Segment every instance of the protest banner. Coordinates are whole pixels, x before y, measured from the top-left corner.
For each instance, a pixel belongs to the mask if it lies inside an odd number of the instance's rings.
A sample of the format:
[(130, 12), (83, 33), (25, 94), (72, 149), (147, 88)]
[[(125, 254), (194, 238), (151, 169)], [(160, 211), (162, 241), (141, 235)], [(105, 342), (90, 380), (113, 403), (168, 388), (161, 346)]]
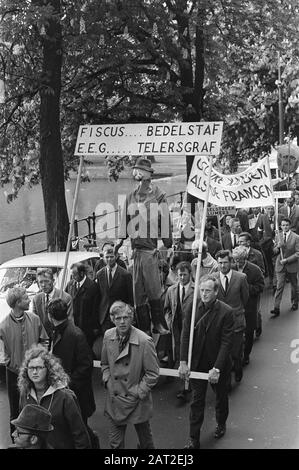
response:
[(220, 216), (233, 214), (235, 211), (235, 206), (222, 207), (218, 206), (209, 206), (207, 210), (207, 216)]
[(223, 122), (215, 122), (169, 123), (157, 123), (102, 125), (81, 125), (79, 128), (75, 151), (75, 156), (90, 156), (94, 155), (117, 156), (133, 156), (162, 155), (166, 156), (179, 155), (194, 155), (198, 154), (207, 155), (218, 155), (220, 152), (220, 144), (222, 133)]
[[(209, 202), (214, 205), (219, 206), (234, 206), (238, 208), (258, 207), (263, 206), (274, 205), (274, 200), (271, 179), (271, 175), (267, 157), (266, 157), (241, 173), (228, 175), (222, 174), (213, 168), (209, 187), (210, 191)], [(187, 188), (188, 192), (199, 199), (204, 200), (208, 185), (208, 176), (207, 171), (209, 164), (208, 158), (203, 155), (195, 157), (189, 178)]]
[(282, 199), (290, 198), (292, 194), (292, 191), (288, 190), (290, 191), (274, 191), (274, 198), (277, 199), (284, 198)]

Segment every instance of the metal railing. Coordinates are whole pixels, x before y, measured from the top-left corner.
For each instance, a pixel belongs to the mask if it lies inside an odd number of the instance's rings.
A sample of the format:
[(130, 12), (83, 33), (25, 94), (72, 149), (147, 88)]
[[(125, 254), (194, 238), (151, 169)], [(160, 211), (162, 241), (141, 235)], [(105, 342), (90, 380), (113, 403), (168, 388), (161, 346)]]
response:
[[(74, 240), (82, 239), (86, 239), (90, 247), (97, 247), (96, 221), (98, 218), (105, 217), (112, 214), (118, 213), (118, 210), (115, 210), (108, 213), (97, 215), (93, 211), (92, 215), (79, 219), (75, 219), (74, 224), (74, 231), (73, 236)], [(38, 235), (45, 234), (46, 230), (39, 231), (27, 234), (22, 233), (19, 237), (14, 238), (0, 242), (0, 246), (20, 240), (21, 244), (22, 255), (24, 256), (29, 253), (26, 253), (26, 239)], [(79, 237), (79, 224), (85, 221), (87, 223), (88, 231), (86, 234)], [(182, 208), (183, 202), (183, 196), (186, 191), (180, 191), (166, 196), (168, 200), (168, 198), (180, 195), (180, 205)], [(41, 253), (47, 251), (47, 248), (39, 251), (35, 251), (31, 253), (33, 254)], [(109, 230), (117, 228), (118, 226), (110, 227)], [(98, 234), (106, 232), (104, 230)]]

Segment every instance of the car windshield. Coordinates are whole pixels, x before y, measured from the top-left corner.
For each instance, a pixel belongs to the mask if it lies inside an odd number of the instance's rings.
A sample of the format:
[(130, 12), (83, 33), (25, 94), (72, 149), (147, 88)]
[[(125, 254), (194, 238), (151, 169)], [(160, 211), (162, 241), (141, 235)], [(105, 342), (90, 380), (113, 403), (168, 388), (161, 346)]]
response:
[[(25, 287), (27, 292), (34, 294), (40, 291), (38, 285), (36, 278), (36, 272), (39, 267), (33, 267), (18, 267), (0, 268), (0, 294), (4, 293), (9, 289), (13, 287)], [(53, 269), (55, 282), (60, 271), (60, 268)]]

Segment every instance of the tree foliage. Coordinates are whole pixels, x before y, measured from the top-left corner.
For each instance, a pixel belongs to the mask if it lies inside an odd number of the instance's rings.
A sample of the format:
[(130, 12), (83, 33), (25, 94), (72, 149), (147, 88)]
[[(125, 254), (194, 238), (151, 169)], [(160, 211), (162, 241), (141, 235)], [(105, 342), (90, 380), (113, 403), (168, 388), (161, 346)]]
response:
[[(278, 51), (282, 60), (282, 87), (285, 112), (285, 129), (294, 136), (298, 134), (298, 106), (296, 102), (299, 88), (298, 73), (298, 5), (296, 0), (118, 0), (82, 0), (61, 2), (61, 13), (54, 12), (52, 1), (0, 0), (0, 79), (4, 80), (6, 92), (5, 105), (1, 106), (0, 141), (1, 185), (11, 183), (11, 194), (15, 195), (23, 184), (31, 185), (39, 181), (39, 125), (40, 93), (42, 89), (51, 96), (52, 88), (46, 85), (47, 78), (43, 74), (43, 41), (50, 21), (54, 19), (60, 23), (62, 36), (61, 56), (62, 60), (60, 122), (65, 178), (78, 162), (73, 155), (78, 126), (85, 123), (152, 122), (165, 122), (177, 120), (224, 120), (224, 130), (220, 163), (235, 169), (239, 161), (250, 158), (256, 160), (268, 152), (271, 146), (278, 142)], [(129, 159), (108, 161), (111, 177), (115, 179)]]

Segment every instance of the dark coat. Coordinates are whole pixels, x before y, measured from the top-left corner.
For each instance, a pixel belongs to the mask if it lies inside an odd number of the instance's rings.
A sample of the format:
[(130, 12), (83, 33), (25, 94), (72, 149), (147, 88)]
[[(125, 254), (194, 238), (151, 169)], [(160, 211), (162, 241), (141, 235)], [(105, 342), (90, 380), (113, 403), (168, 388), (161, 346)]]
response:
[[(204, 349), (205, 359), (208, 364), (209, 371), (214, 367), (220, 370), (222, 374), (229, 371), (231, 366), (231, 359), (230, 355), (233, 341), (234, 323), (233, 312), (231, 308), (223, 302), (216, 300), (212, 310), (209, 315), (209, 321), (206, 328), (202, 328), (202, 323), (200, 320), (204, 315), (204, 308), (201, 301), (197, 301), (194, 326), (194, 334), (191, 365), (191, 370), (202, 372), (198, 370), (199, 362)], [(189, 303), (186, 307), (186, 312), (181, 339), (181, 361), (187, 361), (188, 356), (190, 329), (192, 310), (192, 299), (189, 299)]]
[(217, 252), (222, 249), (222, 247), (220, 241), (217, 240), (210, 237), (207, 237), (205, 240), (207, 244), (208, 248), (208, 251), (214, 259)]
[(52, 416), (51, 422), (54, 427), (53, 431), (49, 432), (48, 439), (48, 444), (55, 449), (87, 449), (91, 448), (89, 436), (83, 421), (77, 399), (73, 391), (62, 386), (55, 388), (50, 386), (38, 403), (35, 391), (31, 390), (26, 398), (21, 404), (22, 409), (26, 404), (38, 404), (48, 410)]
[[(175, 320), (177, 315), (178, 299), (178, 295), (179, 283), (176, 283), (168, 288), (164, 304), (164, 312), (166, 323), (168, 328), (171, 333), (173, 358), (175, 359), (177, 350), (179, 353), (180, 347), (180, 339), (181, 331), (178, 331), (175, 335)], [(193, 300), (194, 290), (194, 283), (190, 282), (188, 290), (186, 292), (185, 297), (183, 301), (181, 306), (182, 310), (182, 320), (184, 320), (185, 312), (185, 306), (188, 305), (190, 297)]]
[(134, 305), (133, 294), (133, 289), (132, 278), (131, 274), (124, 269), (117, 265), (116, 271), (113, 278), (112, 284), (109, 288), (107, 276), (107, 271), (106, 267), (102, 268), (97, 274), (96, 279), (100, 289), (100, 303), (98, 311), (98, 327), (103, 324), (104, 320), (109, 314), (109, 310), (111, 306), (116, 300), (120, 300), (132, 306)]
[(249, 296), (249, 289), (245, 274), (234, 270), (232, 270), (232, 274), (227, 293), (226, 294), (222, 286), (219, 274), (219, 282), (218, 299), (232, 307), (235, 321), (235, 326), (234, 328), (235, 332), (241, 331), (245, 329), (246, 324), (245, 317), (245, 306), (247, 303)]
[[(101, 270), (104, 267), (106, 267), (106, 264), (103, 258), (99, 258), (99, 260), (95, 263), (94, 270), (94, 279), (96, 279), (96, 275), (100, 269)], [(127, 265), (126, 264), (121, 258), (117, 256), (116, 259), (116, 263), (121, 267), (126, 270), (127, 269)]]
[(233, 247), (232, 244), (231, 235), (231, 231), (230, 231), (223, 235), (222, 240), (222, 246), (224, 250), (228, 250), (232, 251)]
[(64, 369), (69, 375), (71, 380), (69, 386), (76, 393), (83, 416), (91, 417), (96, 408), (92, 385), (92, 379), (93, 361), (92, 352), (88, 344), (84, 334), (81, 330), (68, 320), (58, 326), (54, 335), (53, 350), (53, 354), (60, 358)]
[(264, 287), (264, 278), (262, 273), (259, 267), (252, 263), (247, 261), (245, 266), (243, 272), (247, 277), (247, 281), (249, 288), (249, 298), (245, 308), (246, 329), (253, 330), (257, 328), (257, 317), (258, 303), (260, 296), (263, 291)]
[(265, 274), (265, 266), (264, 259), (262, 253), (258, 250), (251, 247), (250, 248), (248, 252), (248, 258), (247, 256), (248, 261), (257, 266), (260, 268), (264, 276)]
[(74, 324), (80, 328), (84, 333), (91, 348), (95, 338), (94, 331), (97, 327), (97, 314), (100, 302), (100, 292), (98, 284), (91, 280), (90, 278), (86, 277), (85, 281), (78, 291), (76, 289), (76, 284), (74, 280), (69, 281), (66, 287), (65, 291), (70, 294), (73, 300), (73, 306)]

